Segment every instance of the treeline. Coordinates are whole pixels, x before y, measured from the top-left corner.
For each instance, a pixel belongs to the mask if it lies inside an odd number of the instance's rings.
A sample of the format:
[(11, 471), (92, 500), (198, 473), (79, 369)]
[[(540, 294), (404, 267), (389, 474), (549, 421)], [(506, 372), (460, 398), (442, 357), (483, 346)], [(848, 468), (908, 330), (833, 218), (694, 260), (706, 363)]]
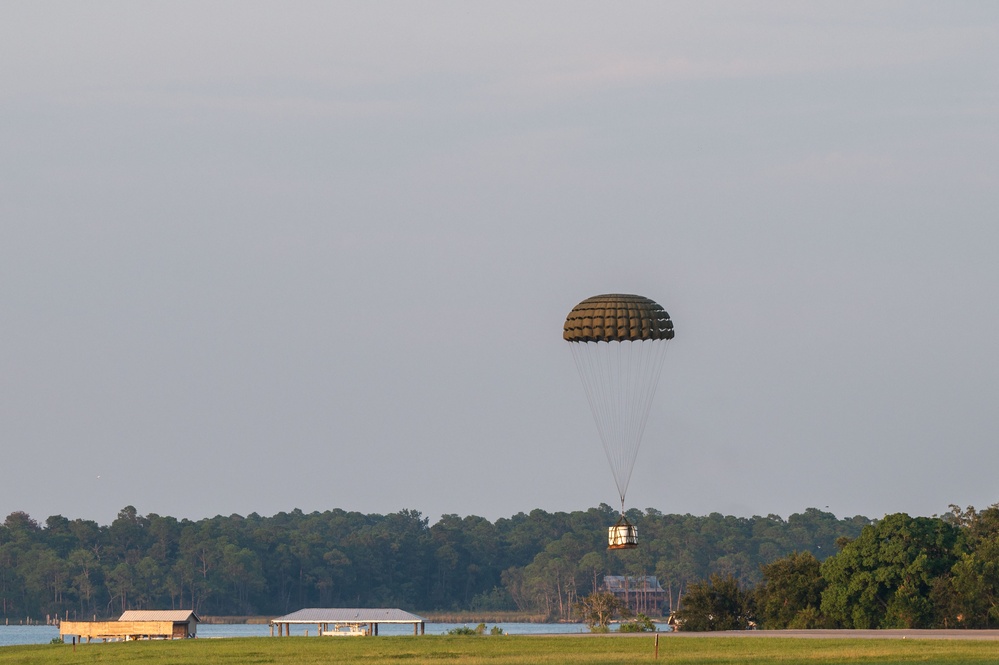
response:
[(601, 586), (603, 575), (656, 575), (668, 592), (667, 610), (677, 605), (687, 586), (715, 575), (730, 577), (746, 589), (764, 581), (760, 567), (797, 551), (812, 551), (820, 561), (835, 552), (837, 539), (856, 539), (871, 521), (861, 516), (845, 519), (812, 508), (784, 519), (778, 516), (754, 517), (667, 515), (655, 510), (628, 511), (628, 518), (639, 527), (641, 546), (633, 551), (607, 552), (607, 529), (619, 516), (611, 507), (603, 505), (585, 511), (549, 513), (540, 509), (491, 522), (482, 517), (445, 515), (434, 524), (413, 509), (382, 515), (334, 510), (307, 514), (297, 510), (268, 517), (231, 515), (193, 521), (151, 514), (141, 516), (134, 507), (126, 506), (109, 526), (92, 521), (52, 515), (42, 525), (23, 512), (11, 513), (0, 527), (0, 616), (8, 620), (43, 619), (47, 616), (83, 619), (115, 617), (127, 609), (189, 608), (206, 615), (278, 615), (309, 606), (389, 606), (413, 610), (482, 611), (516, 610), (569, 620), (577, 601)]
[(716, 575), (691, 585), (677, 614), (684, 630), (744, 629), (753, 622), (767, 629), (802, 628), (993, 628), (999, 625), (999, 504), (982, 511), (952, 507), (950, 513), (941, 517), (911, 517), (903, 513), (892, 514), (864, 528), (858, 537), (841, 539), (839, 552), (821, 562), (807, 550), (793, 553), (762, 566), (763, 581), (752, 588), (730, 576)]

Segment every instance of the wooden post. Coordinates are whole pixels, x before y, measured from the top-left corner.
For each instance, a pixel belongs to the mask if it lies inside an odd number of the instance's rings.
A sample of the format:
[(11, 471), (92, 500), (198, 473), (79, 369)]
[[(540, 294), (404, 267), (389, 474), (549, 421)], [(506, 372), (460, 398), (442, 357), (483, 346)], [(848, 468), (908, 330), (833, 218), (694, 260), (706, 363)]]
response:
[(654, 657), (657, 661), (658, 659), (659, 647), (659, 636), (658, 631), (655, 635), (655, 653)]

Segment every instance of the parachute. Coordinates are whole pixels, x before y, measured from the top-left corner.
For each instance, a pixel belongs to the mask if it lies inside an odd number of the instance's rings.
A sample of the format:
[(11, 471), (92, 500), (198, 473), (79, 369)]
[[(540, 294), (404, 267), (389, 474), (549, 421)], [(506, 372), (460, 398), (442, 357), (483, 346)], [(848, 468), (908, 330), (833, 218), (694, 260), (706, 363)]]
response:
[(569, 343), (618, 490), (621, 503), (621, 519), (609, 531), (609, 549), (628, 549), (637, 546), (637, 530), (624, 516), (625, 497), (658, 383), (669, 340), (674, 337), (673, 324), (667, 312), (653, 300), (637, 295), (608, 294), (595, 296), (582, 301), (571, 310), (564, 323), (563, 338)]

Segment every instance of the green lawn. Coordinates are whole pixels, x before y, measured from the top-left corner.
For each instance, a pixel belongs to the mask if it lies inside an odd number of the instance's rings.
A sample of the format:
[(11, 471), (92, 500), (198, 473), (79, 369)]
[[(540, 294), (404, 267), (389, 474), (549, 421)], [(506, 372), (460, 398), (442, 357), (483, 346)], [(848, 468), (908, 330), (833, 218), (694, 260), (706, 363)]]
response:
[[(307, 637), (208, 639), (77, 645), (42, 645), (0, 648), (0, 665), (11, 663), (45, 665), (67, 663), (162, 664), (179, 665), (283, 663), (294, 665), (349, 663), (435, 665), (450, 661), (493, 665), (638, 663), (654, 661), (654, 636), (433, 636), (416, 637), (338, 638)], [(670, 665), (705, 664), (805, 663), (810, 664), (867, 663), (891, 664), (898, 663), (999, 663), (999, 642), (942, 640), (806, 639), (753, 637), (684, 639), (660, 637), (659, 662)]]

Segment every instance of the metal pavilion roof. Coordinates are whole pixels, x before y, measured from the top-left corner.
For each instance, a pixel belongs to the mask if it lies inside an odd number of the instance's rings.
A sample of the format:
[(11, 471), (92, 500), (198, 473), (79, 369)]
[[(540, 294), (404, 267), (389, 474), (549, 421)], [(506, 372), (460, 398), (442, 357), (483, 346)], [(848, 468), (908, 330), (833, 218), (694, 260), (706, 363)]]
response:
[(177, 623), (181, 623), (191, 621), (200, 622), (201, 620), (196, 613), (191, 610), (127, 610), (119, 617), (118, 621), (168, 621)]
[(274, 624), (282, 623), (286, 624), (305, 623), (309, 624), (326, 623), (403, 623), (412, 624), (424, 622), (424, 618), (399, 609), (377, 608), (305, 608), (284, 616), (273, 619), (269, 623)]

